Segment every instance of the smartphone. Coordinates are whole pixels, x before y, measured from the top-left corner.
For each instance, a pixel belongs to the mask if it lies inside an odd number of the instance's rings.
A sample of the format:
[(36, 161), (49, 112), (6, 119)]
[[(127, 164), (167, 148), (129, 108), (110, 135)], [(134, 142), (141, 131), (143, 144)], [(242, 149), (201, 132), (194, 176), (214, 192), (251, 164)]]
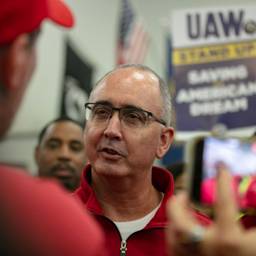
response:
[(198, 137), (191, 142), (189, 146), (188, 157), (189, 185), (189, 191), (191, 199), (196, 205), (206, 208), (212, 208), (213, 205), (216, 199), (216, 175), (219, 169), (224, 168), (232, 174), (231, 188), (234, 192), (238, 204), (241, 210), (256, 209), (256, 140), (254, 139), (249, 140), (240, 138), (222, 138), (210, 136)]

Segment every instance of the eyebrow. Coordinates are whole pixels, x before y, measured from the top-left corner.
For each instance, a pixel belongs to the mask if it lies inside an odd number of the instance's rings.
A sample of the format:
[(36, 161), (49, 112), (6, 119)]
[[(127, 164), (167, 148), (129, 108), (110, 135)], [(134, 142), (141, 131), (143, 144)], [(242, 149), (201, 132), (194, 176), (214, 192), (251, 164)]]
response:
[(78, 140), (71, 140), (70, 143), (74, 143), (83, 145), (83, 142), (82, 142)]
[[(129, 108), (134, 108), (149, 112), (151, 111), (145, 110), (141, 107), (135, 105), (127, 104), (123, 104), (125, 105), (121, 105), (120, 108), (128, 107)], [(101, 101), (97, 101), (94, 103), (106, 105), (113, 107), (115, 107), (111, 102), (104, 100), (99, 100)]]
[(58, 142), (62, 140), (56, 137), (52, 137), (50, 138), (45, 141), (46, 143), (49, 142), (53, 141), (56, 142), (54, 141)]
[[(50, 139), (46, 140), (46, 143), (54, 141), (52, 142), (62, 142), (63, 140), (57, 137), (51, 137), (53, 138), (48, 138)], [(77, 143), (82, 144), (84, 143), (80, 140), (76, 139), (73, 139), (69, 140), (69, 143)]]

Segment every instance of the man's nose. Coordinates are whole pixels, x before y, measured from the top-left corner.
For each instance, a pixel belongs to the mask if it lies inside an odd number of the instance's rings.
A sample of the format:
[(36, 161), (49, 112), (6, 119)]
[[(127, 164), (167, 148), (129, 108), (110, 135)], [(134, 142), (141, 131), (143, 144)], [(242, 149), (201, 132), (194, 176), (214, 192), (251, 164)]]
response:
[(70, 150), (68, 146), (69, 145), (62, 145), (59, 151), (58, 158), (61, 159), (69, 160), (70, 158)]
[(121, 130), (121, 121), (119, 117), (119, 112), (117, 111), (115, 111), (109, 119), (107, 123), (106, 127), (104, 131), (104, 135), (110, 138), (121, 138), (122, 135)]

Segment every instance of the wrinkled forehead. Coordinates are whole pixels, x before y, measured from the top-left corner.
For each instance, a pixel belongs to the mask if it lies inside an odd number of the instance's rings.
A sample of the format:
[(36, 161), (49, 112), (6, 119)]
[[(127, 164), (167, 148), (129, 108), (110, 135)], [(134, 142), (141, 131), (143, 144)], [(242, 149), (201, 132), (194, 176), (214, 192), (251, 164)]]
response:
[(143, 97), (143, 100), (152, 102), (152, 101), (161, 103), (160, 91), (158, 78), (152, 73), (146, 70), (142, 70), (133, 68), (122, 68), (114, 71), (109, 74), (100, 81), (92, 93), (89, 101), (108, 100), (102, 98), (107, 97), (113, 97), (129, 101), (133, 101), (137, 102), (139, 100)]

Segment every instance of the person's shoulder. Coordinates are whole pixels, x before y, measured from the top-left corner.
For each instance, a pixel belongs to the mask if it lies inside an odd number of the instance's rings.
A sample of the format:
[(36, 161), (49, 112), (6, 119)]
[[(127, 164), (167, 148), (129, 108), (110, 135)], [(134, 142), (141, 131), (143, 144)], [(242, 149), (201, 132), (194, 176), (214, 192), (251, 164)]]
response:
[[(1, 207), (1, 213), (0, 224), (3, 234), (9, 234), (5, 237), (6, 243), (6, 250), (11, 252), (10, 255), (14, 255), (18, 250), (27, 252), (27, 255), (38, 255), (39, 251), (41, 255), (99, 255), (104, 248), (104, 238), (99, 226), (87, 212), (81, 203), (73, 198), (70, 193), (66, 191), (56, 183), (48, 180), (33, 177), (18, 169), (0, 166), (0, 185), (1, 191), (0, 195)], [(89, 240), (83, 239), (90, 236)], [(15, 245), (14, 247), (8, 245)]]
[(0, 181), (1, 187), (3, 186), (17, 185), (24, 181), (31, 181), (32, 177), (29, 176), (26, 172), (26, 170), (16, 167), (4, 165), (0, 165)]
[(16, 192), (19, 192), (19, 190), (21, 194), (25, 195), (28, 190), (30, 193), (30, 189), (33, 189), (34, 194), (35, 193), (39, 193), (39, 191), (43, 190), (47, 190), (49, 194), (51, 190), (57, 191), (55, 190), (62, 190), (57, 184), (56, 182), (46, 180), (46, 181), (43, 180), (37, 177), (34, 177), (29, 174), (26, 170), (16, 167), (4, 165), (0, 165), (0, 185), (3, 193), (7, 190), (12, 190), (12, 196), (16, 190)]
[(21, 174), (22, 175), (26, 175), (26, 170), (25, 170), (21, 168), (7, 165), (1, 164), (0, 165), (0, 173), (1, 177), (11, 177), (17, 175), (17, 173)]

